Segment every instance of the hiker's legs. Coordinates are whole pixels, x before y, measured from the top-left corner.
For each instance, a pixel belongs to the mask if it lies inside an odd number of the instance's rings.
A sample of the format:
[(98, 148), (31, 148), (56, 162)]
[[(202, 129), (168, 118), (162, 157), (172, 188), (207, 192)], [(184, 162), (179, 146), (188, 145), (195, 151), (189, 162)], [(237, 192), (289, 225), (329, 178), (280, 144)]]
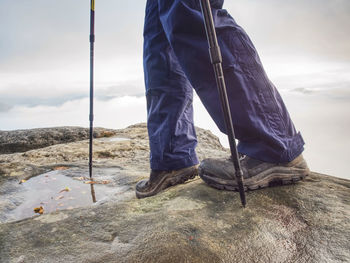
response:
[[(266, 75), (256, 50), (244, 30), (236, 24), (233, 18), (222, 8), (223, 0), (212, 0), (213, 14), (219, 42), (223, 57), (223, 66), (227, 89), (236, 136), (239, 140), (238, 150), (242, 153), (257, 159), (268, 162), (289, 162), (302, 153), (304, 143), (302, 137), (296, 131), (285, 106), (278, 92)], [(198, 0), (170, 0), (164, 1), (158, 0), (160, 19), (167, 38), (183, 70), (211, 116), (221, 131), (226, 132), (213, 71), (209, 61), (207, 41), (202, 17)]]
[(146, 6), (146, 13), (144, 31), (144, 69), (146, 90), (148, 121), (148, 128), (150, 147), (150, 162), (152, 170), (176, 170), (198, 164), (198, 160), (195, 151), (197, 141), (193, 121), (193, 111), (192, 104), (193, 94), (192, 87), (181, 68), (173, 51), (168, 42), (159, 19), (157, 0), (148, 0)]

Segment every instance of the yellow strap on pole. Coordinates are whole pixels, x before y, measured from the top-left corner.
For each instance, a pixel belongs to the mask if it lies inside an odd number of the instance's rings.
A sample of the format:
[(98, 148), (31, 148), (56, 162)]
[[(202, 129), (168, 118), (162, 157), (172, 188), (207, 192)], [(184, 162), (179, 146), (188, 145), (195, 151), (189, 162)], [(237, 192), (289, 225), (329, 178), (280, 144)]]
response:
[(91, 0), (91, 10), (94, 11), (95, 9), (95, 0)]

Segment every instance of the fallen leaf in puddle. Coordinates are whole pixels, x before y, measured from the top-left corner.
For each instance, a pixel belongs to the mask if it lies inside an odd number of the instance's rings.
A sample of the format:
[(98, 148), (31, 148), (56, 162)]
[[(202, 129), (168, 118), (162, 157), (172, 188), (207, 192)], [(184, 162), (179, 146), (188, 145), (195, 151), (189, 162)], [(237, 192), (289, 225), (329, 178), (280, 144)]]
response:
[(72, 179), (81, 181), (86, 180), (88, 180), (88, 178), (86, 177), (73, 177)]
[(20, 183), (24, 183), (28, 180), (23, 179), (20, 181)]
[(107, 180), (102, 180), (104, 181), (86, 181), (83, 183), (88, 184), (108, 184), (111, 182)]
[(69, 192), (70, 190), (71, 189), (67, 187), (65, 188), (58, 193), (66, 192)]
[(34, 208), (34, 212), (36, 213), (43, 214), (44, 210), (42, 206)]
[(96, 184), (96, 182), (94, 181), (87, 181), (83, 183), (87, 184)]
[(65, 196), (61, 195), (56, 198), (55, 199), (55, 200), (59, 200), (65, 198), (63, 197)]
[(55, 170), (65, 170), (70, 169), (68, 167), (60, 166), (52, 168)]
[(80, 180), (84, 180), (84, 177), (73, 177), (72, 179), (82, 181)]

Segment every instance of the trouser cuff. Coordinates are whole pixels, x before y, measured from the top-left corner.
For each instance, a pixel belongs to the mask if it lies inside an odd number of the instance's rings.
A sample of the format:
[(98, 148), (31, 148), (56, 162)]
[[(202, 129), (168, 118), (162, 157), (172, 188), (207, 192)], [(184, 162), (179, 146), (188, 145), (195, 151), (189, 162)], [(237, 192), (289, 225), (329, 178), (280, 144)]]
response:
[(196, 155), (196, 154), (185, 158), (173, 160), (151, 160), (151, 161), (150, 165), (152, 170), (158, 170), (167, 171), (174, 170), (178, 170), (189, 167), (199, 164), (199, 161)]

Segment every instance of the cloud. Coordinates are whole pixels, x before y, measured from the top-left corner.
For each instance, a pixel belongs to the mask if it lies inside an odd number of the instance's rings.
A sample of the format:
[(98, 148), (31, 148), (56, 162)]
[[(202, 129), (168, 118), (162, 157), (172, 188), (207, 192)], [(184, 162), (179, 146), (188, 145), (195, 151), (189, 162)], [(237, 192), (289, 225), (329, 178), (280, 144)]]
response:
[[(59, 106), (46, 105), (28, 106), (22, 105), (13, 107), (5, 113), (0, 112), (0, 130), (6, 130), (32, 128), (40, 127), (71, 126), (89, 126), (88, 118), (89, 112), (89, 98), (80, 99), (67, 101)], [(146, 121), (146, 103), (144, 97), (137, 97), (125, 96), (123, 97), (118, 97), (108, 100), (101, 100), (95, 99), (94, 107), (95, 115), (95, 126), (114, 128), (122, 128), (135, 123)]]
[[(23, 73), (23, 72), (0, 73), (0, 102), (6, 102), (11, 105), (17, 105), (21, 104), (33, 106), (42, 104), (51, 105), (57, 105), (70, 100), (82, 98), (88, 96), (90, 87), (89, 78), (89, 71), (88, 67), (83, 67), (82, 64), (77, 62), (76, 64), (68, 66), (63, 69), (50, 69)], [(103, 99), (109, 99), (118, 96), (140, 96), (144, 94), (144, 86), (141, 60), (138, 66), (121, 58), (114, 63), (96, 63), (95, 70), (95, 79), (94, 86), (96, 98)]]
[[(50, 3), (44, 0), (37, 0), (33, 2), (22, 0), (2, 0), (2, 5), (7, 8), (0, 8), (0, 15), (4, 26), (0, 27), (0, 34), (2, 38), (0, 45), (0, 72), (24, 72), (36, 70), (63, 69), (79, 61), (87, 68), (89, 56), (89, 2), (81, 0), (64, 0)], [(320, 0), (304, 1), (254, 0), (250, 1), (238, 0), (236, 1), (226, 1), (224, 6), (232, 15), (247, 31), (262, 54), (295, 54), (299, 53), (341, 59), (350, 59), (350, 36), (347, 31), (350, 26), (350, 2), (346, 0)], [(145, 0), (124, 1), (118, 0), (104, 0), (96, 3), (96, 62), (112, 61), (119, 64), (118, 58), (127, 59), (136, 65), (142, 57), (142, 36)]]
[[(50, 68), (64, 67), (76, 61), (83, 61), (87, 66), (89, 55), (89, 5), (90, 1), (77, 0), (73, 1), (65, 0), (50, 3), (44, 0), (38, 0), (34, 2), (30, 2), (23, 0), (14, 1), (10, 0), (2, 0), (2, 6), (7, 8), (0, 8), (0, 15), (4, 26), (0, 27), (0, 33), (2, 37), (0, 44), (0, 71), (12, 71), (23, 72), (35, 70), (44, 70)], [(105, 0), (96, 3), (96, 55), (100, 58), (108, 59), (109, 58), (142, 53), (142, 36), (144, 5), (144, 1), (138, 0), (133, 1)]]
[[(84, 97), (88, 94), (89, 84), (89, 3), (83, 0), (50, 2), (39, 0), (30, 3), (24, 0), (2, 0), (4, 8), (0, 9), (0, 15), (4, 26), (0, 28), (2, 39), (0, 43), (0, 101), (11, 106), (21, 104), (35, 105), (46, 104), (59, 105), (65, 101)], [(270, 75), (277, 80), (281, 71), (285, 80), (290, 68), (299, 69), (295, 74), (312, 67), (318, 69), (317, 63), (303, 63), (302, 58), (315, 56), (324, 63), (330, 58), (334, 60), (350, 60), (350, 36), (347, 32), (350, 25), (350, 2), (346, 0), (281, 1), (277, 0), (227, 1), (224, 5), (232, 15), (248, 32), (256, 44), (268, 72), (272, 71), (276, 62), (268, 63), (276, 57), (284, 59)], [(126, 95), (141, 96), (144, 91), (142, 61), (142, 35), (145, 0), (126, 1), (116, 0), (105, 0), (96, 3), (95, 81), (96, 96), (100, 99), (109, 99), (113, 97)], [(296, 83), (290, 75), (291, 82), (284, 81), (287, 88), (305, 88), (309, 85), (305, 79), (303, 83)], [(340, 77), (333, 74), (333, 77), (341, 82)], [(291, 57), (300, 59), (292, 61)]]
[(305, 150), (304, 154), (311, 170), (322, 173), (350, 179), (347, 165), (350, 161), (350, 142), (348, 138), (348, 132), (350, 128), (350, 120), (348, 117), (350, 113), (349, 105), (350, 97), (339, 99), (315, 93), (307, 96), (300, 93), (291, 93), (283, 90), (282, 95), (297, 129), (300, 130), (305, 141)]
[(347, 29), (350, 28), (350, 2), (347, 0), (317, 0), (306, 1), (300, 0), (290, 1), (268, 0), (261, 1), (257, 0), (250, 1), (238, 0), (236, 1), (226, 1), (225, 5), (232, 15), (247, 31), (260, 51), (266, 54), (302, 54), (310, 56), (318, 56), (330, 59), (350, 60), (350, 36)]
[(0, 112), (6, 112), (11, 109), (11, 106), (5, 103), (0, 102)]

